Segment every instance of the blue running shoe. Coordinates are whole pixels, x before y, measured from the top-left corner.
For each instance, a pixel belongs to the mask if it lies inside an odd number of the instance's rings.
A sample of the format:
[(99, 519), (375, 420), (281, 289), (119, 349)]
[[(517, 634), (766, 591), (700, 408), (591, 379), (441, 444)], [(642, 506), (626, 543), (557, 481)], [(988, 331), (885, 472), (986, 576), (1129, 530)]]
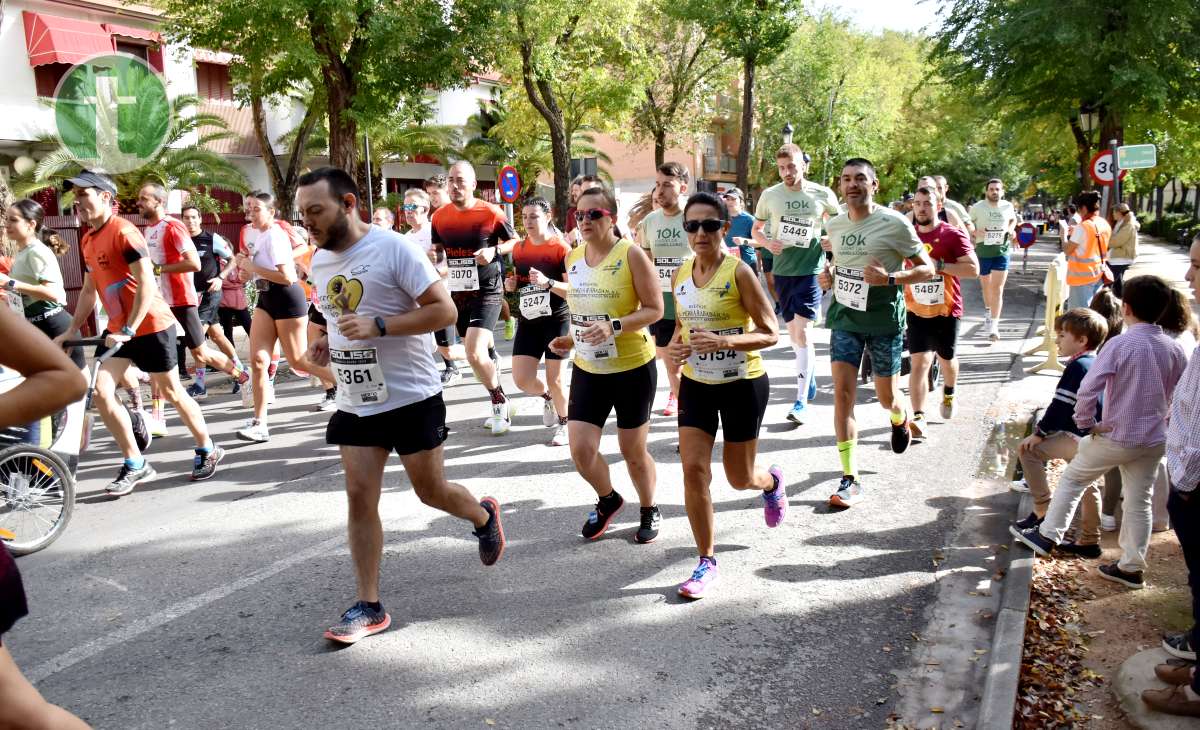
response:
[(802, 426), (805, 420), (806, 406), (804, 402), (797, 400), (787, 415), (787, 420)]

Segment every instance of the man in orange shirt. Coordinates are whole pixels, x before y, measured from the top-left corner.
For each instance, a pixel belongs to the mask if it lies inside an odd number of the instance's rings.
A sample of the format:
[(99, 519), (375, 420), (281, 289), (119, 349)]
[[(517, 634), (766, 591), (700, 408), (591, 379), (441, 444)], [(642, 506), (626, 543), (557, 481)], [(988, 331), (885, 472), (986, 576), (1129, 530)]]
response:
[(112, 213), (117, 186), (107, 177), (87, 170), (68, 180), (66, 188), (75, 190), (78, 213), (89, 224), (80, 246), (87, 266), (78, 304), (68, 331), (56, 338), (57, 343), (73, 338), (95, 308), (98, 295), (108, 316), (106, 339), (99, 352), (120, 345), (120, 349), (101, 366), (94, 387), (99, 414), (126, 458), (117, 477), (105, 490), (116, 497), (130, 494), (137, 484), (157, 476), (136, 445), (129, 415), (115, 395), (116, 384), (122, 381), (131, 363), (150, 375), (152, 386), (172, 403), (197, 442), (191, 480), (210, 479), (224, 451), (210, 440), (202, 413), (196, 402), (184, 391), (176, 371), (176, 321), (159, 291), (146, 240), (134, 225)]

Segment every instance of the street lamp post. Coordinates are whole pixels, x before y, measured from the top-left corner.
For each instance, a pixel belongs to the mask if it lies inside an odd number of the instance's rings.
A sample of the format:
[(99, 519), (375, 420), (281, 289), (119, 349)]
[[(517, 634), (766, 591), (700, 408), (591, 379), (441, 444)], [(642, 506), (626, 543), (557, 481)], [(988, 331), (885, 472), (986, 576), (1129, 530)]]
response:
[(782, 130), (782, 136), (783, 144), (791, 144), (793, 139), (794, 130), (790, 122), (786, 122)]

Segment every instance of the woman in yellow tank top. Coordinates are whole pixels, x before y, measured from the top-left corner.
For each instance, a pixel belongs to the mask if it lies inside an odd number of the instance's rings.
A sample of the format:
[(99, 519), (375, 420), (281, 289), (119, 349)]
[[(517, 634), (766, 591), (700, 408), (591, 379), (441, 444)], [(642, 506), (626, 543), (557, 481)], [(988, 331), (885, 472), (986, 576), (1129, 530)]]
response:
[(655, 351), (646, 327), (662, 317), (663, 301), (655, 270), (646, 254), (630, 241), (621, 238), (616, 226), (617, 202), (606, 188), (593, 188), (583, 192), (577, 202), (576, 219), (583, 244), (571, 251), (566, 260), (570, 334), (551, 341), (550, 348), (562, 356), (575, 349), (574, 366), (568, 404), (568, 440), (577, 471), (595, 489), (599, 500), (582, 527), (583, 537), (596, 540), (604, 533), (625, 502), (613, 488), (608, 466), (599, 450), (602, 431), (610, 413), (616, 411), (619, 447), (641, 505), (640, 525), (634, 540), (645, 544), (657, 538), (661, 517), (654, 500), (656, 473), (647, 445), (651, 407), (657, 386)]
[(685, 505), (700, 557), (698, 567), (677, 591), (686, 598), (702, 598), (717, 576), (714, 517), (710, 490), (712, 453), (719, 423), (724, 435), (723, 463), (727, 480), (735, 489), (761, 491), (767, 527), (777, 527), (784, 518), (787, 501), (782, 472), (777, 465), (766, 469), (756, 466), (757, 439), (769, 397), (769, 382), (759, 350), (778, 342), (778, 324), (770, 302), (750, 267), (737, 257), (726, 253), (722, 242), (730, 224), (725, 201), (705, 192), (690, 196), (684, 212), (684, 228), (695, 255), (677, 270), (673, 283), (676, 306), (676, 328), (667, 355), (683, 365), (678, 416), (680, 454), (684, 473)]

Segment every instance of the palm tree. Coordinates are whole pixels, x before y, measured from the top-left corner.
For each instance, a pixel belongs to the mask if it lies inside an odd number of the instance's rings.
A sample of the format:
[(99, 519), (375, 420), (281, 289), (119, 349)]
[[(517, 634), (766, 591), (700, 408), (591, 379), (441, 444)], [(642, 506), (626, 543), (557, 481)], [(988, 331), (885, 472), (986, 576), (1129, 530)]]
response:
[[(191, 190), (221, 188), (245, 193), (249, 190), (249, 183), (243, 172), (223, 156), (206, 148), (212, 143), (233, 137), (224, 119), (217, 115), (194, 111), (201, 99), (191, 95), (182, 95), (171, 101), (171, 119), (164, 144), (152, 160), (137, 170), (112, 176), (117, 185), (119, 198), (134, 197), (139, 186), (151, 179), (170, 189)], [(11, 184), (14, 196), (27, 196), (46, 187), (59, 188), (63, 181), (79, 172), (83, 167), (72, 153), (62, 145), (59, 139), (51, 135), (44, 135), (37, 140), (40, 145), (55, 147), (54, 151), (40, 160), (31, 173), (14, 177)], [(184, 139), (195, 136), (195, 142), (184, 145)]]

